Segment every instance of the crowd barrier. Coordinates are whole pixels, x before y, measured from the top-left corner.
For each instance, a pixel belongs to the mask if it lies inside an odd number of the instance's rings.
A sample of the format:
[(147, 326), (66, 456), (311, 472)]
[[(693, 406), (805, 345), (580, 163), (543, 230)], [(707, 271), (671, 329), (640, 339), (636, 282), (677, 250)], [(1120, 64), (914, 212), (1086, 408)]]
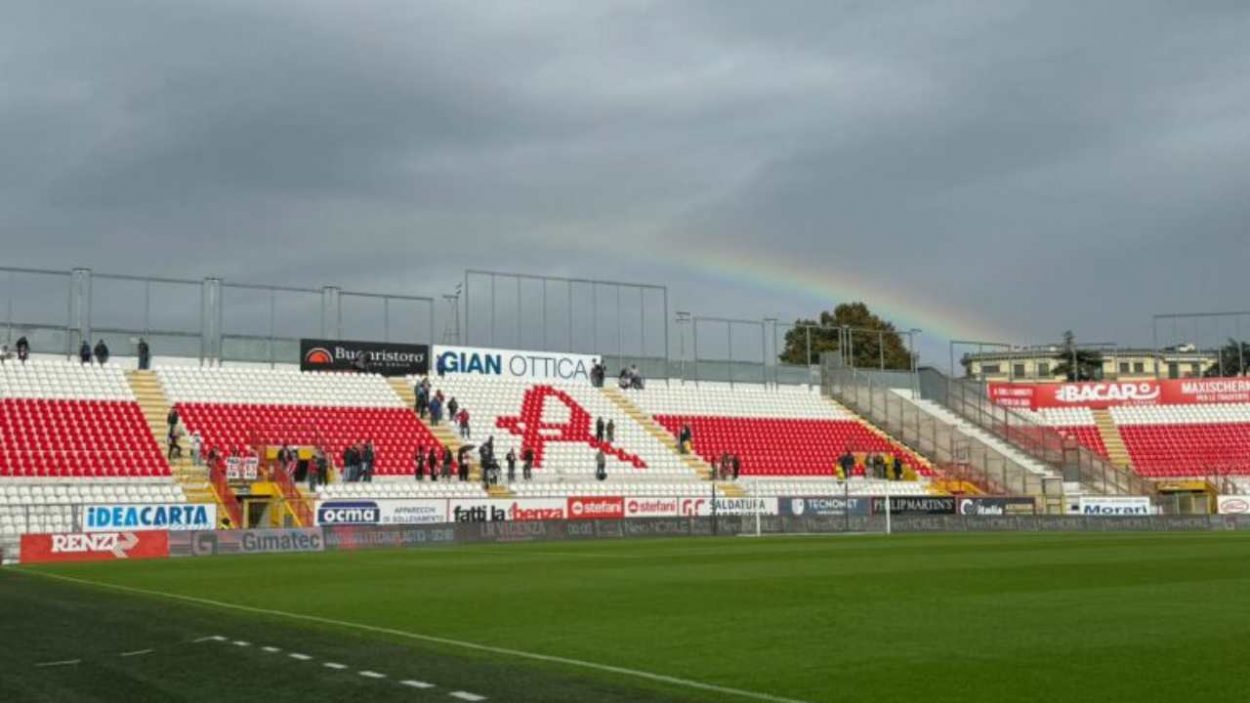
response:
[(309, 528), (182, 531), (157, 531), (23, 536), (23, 562), (73, 561), (365, 550), (387, 548), (416, 548), (463, 544), (723, 536), (873, 534), (952, 533), (1015, 532), (1177, 532), (1250, 530), (1250, 515), (1194, 516), (1098, 516), (905, 514), (888, 518), (882, 515), (844, 513), (840, 515), (732, 515), (720, 517), (690, 517), (589, 520), (472, 522), (402, 525), (339, 525)]

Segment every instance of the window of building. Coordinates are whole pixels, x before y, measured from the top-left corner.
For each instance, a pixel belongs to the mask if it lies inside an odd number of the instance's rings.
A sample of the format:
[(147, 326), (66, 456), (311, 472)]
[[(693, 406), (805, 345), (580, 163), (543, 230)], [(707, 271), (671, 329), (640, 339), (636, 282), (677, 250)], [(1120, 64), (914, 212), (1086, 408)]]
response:
[(1137, 361), (1133, 363), (1133, 372), (1137, 374), (1145, 374), (1145, 366), (1144, 362)]
[(1037, 368), (1038, 378), (1048, 378), (1052, 375), (1050, 369), (1050, 364), (1047, 362), (1039, 362)]
[(1001, 368), (999, 364), (983, 364), (981, 367), (982, 374), (997, 374), (1001, 373)]
[(1131, 367), (1129, 362), (1120, 361), (1119, 364), (1119, 374), (1129, 374)]
[(1026, 368), (1025, 364), (1018, 363), (1013, 365), (1013, 373), (1016, 378), (1023, 378), (1026, 374)]
[(1191, 363), (1191, 374), (1193, 377), (1197, 377), (1201, 376), (1201, 363)]
[(1169, 379), (1175, 379), (1179, 378), (1179, 364), (1171, 361), (1168, 365), (1168, 375)]

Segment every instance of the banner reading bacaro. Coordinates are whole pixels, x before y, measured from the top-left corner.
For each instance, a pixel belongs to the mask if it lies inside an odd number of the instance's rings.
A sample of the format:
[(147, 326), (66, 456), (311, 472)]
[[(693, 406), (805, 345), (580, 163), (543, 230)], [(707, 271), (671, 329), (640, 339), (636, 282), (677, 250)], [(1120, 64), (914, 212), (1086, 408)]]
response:
[(1005, 407), (1031, 409), (1082, 407), (1097, 409), (1129, 405), (1166, 405), (1250, 403), (1250, 378), (1196, 378), (1153, 381), (1068, 383), (1058, 384), (1026, 384), (988, 383), (989, 398), (994, 404)]

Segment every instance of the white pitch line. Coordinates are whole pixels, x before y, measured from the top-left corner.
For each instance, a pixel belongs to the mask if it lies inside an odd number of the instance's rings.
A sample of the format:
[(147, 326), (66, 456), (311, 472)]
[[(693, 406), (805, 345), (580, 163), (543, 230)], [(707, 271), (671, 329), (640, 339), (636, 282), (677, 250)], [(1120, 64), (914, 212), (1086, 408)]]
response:
[(322, 665), (326, 668), (337, 670), (344, 670), (348, 668), (347, 665), (335, 662), (326, 662)]
[(213, 636), (207, 636), (198, 638), (192, 641), (195, 643), (201, 643), (211, 641), (225, 641), (228, 639), (226, 637), (218, 635)]
[(288, 653), (290, 658), (302, 661), (307, 661), (313, 659), (310, 655), (299, 653)]
[(128, 652), (124, 652), (119, 654), (120, 657), (129, 657), (138, 656), (151, 653), (156, 650), (150, 649), (144, 649), (142, 650), (137, 650)]
[(71, 660), (65, 660), (49, 662), (36, 663), (35, 667), (49, 667), (70, 666), (80, 664), (82, 659), (73, 659)]
[(501, 647), (317, 616), (237, 604), (198, 597), (95, 581), (41, 571), (31, 571), (25, 573), (45, 578), (118, 591), (157, 597), (240, 612), (265, 615), (340, 627), (464, 649), (609, 673), (681, 687), (721, 694), (738, 698), (775, 703), (811, 703), (803, 700), (702, 682), (684, 678), (560, 656), (543, 654), (505, 647)]
[(279, 653), (282, 651), (280, 648), (271, 646), (262, 647), (262, 650), (268, 653)]
[(405, 686), (420, 689), (428, 689), (433, 688), (436, 686), (430, 683), (416, 680), (403, 680), (398, 683)]
[(360, 676), (373, 679), (382, 679), (386, 678), (386, 675), (381, 673), (365, 670), (358, 672)]
[(251, 643), (246, 641), (236, 640), (232, 642), (236, 646), (243, 647), (247, 647), (251, 645)]
[(486, 697), (471, 693), (462, 691), (457, 691), (450, 693), (450, 696), (461, 700), (473, 702), (486, 700)]

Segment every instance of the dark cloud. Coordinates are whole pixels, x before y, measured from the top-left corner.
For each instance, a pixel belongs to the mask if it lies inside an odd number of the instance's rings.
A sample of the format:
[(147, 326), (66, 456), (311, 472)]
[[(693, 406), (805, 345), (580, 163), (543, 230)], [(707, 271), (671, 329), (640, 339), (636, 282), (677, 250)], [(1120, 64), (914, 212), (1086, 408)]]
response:
[(471, 266), (671, 283), (676, 306), (712, 314), (797, 316), (829, 301), (765, 291), (687, 272), (673, 252), (716, 247), (802, 265), (830, 260), (830, 276), (854, 272), (879, 280), (891, 300), (921, 299), (1025, 342), (1050, 338), (1071, 327), (1085, 336), (1146, 342), (1151, 312), (1227, 308), (1244, 290), (1241, 270), (1250, 252), (1250, 136), (1244, 117), (1250, 107), (1250, 9), (1242, 3), (914, 2), (436, 3), (220, 2), (10, 2), (0, 36), (0, 230), (7, 264), (204, 276), (439, 294)]

